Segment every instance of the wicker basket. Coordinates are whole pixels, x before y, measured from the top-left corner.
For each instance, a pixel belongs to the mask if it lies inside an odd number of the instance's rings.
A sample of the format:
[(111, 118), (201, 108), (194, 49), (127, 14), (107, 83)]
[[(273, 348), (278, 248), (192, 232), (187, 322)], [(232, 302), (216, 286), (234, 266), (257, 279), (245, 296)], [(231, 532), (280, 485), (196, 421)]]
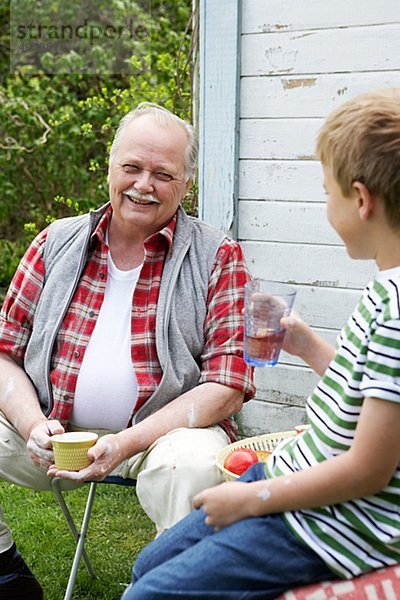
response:
[(296, 430), (291, 430), (289, 431), (280, 432), (269, 434), (265, 434), (247, 438), (240, 440), (229, 445), (220, 450), (216, 458), (216, 464), (226, 481), (237, 479), (239, 476), (227, 470), (224, 466), (225, 459), (232, 450), (240, 448), (250, 448), (254, 450), (262, 450), (270, 452), (284, 439), (292, 437), (296, 435)]

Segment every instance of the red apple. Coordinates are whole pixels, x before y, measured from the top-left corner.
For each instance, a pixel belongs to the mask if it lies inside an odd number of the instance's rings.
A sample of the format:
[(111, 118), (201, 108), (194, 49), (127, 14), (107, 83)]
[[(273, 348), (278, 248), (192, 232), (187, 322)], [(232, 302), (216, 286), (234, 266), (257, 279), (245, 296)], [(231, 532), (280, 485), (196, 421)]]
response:
[(226, 458), (224, 462), (224, 467), (231, 472), (235, 474), (240, 475), (246, 471), (250, 466), (258, 462), (258, 457), (255, 451), (249, 448), (239, 448), (230, 452)]

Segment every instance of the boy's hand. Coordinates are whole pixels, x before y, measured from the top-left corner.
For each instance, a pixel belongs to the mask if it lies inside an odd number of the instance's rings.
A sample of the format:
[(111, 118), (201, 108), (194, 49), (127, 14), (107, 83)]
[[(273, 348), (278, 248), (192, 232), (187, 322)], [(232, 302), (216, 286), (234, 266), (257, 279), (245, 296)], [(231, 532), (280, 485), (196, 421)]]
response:
[(281, 318), (281, 325), (286, 331), (283, 343), (283, 349), (287, 352), (293, 355), (299, 356), (301, 357), (307, 350), (310, 344), (310, 340), (312, 336), (312, 330), (297, 314), (292, 312), (290, 316)]
[(251, 500), (255, 495), (251, 491), (252, 486), (247, 483), (239, 482), (226, 482), (214, 487), (204, 490), (195, 496), (193, 500), (193, 505), (197, 510), (202, 506), (206, 514), (205, 523), (215, 529), (216, 531), (232, 523), (247, 517), (251, 516)]
[(301, 320), (295, 312), (289, 316), (281, 319), (281, 325), (286, 331), (283, 343), (283, 349), (290, 354), (298, 356), (317, 373), (322, 376), (327, 368), (335, 353), (335, 349), (331, 345), (316, 334), (311, 327)]

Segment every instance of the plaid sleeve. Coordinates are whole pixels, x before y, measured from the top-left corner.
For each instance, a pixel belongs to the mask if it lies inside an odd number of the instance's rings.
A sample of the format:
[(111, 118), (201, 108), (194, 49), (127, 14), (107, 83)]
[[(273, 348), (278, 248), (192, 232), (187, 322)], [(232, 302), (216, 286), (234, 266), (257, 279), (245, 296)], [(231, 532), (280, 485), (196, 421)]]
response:
[(47, 228), (35, 238), (27, 250), (16, 271), (10, 285), (0, 312), (0, 351), (11, 356), (21, 364), (24, 358), (26, 349), (31, 333), (34, 314), (42, 289), (44, 278), (43, 249), (47, 233)]
[(249, 400), (255, 394), (255, 388), (253, 380), (253, 369), (246, 364), (243, 354), (243, 343), (244, 321), (242, 312), (244, 305), (244, 285), (250, 278), (240, 245), (236, 242), (227, 238), (222, 243), (217, 253), (210, 278), (208, 290), (208, 311), (205, 322), (205, 343), (202, 358), (202, 363), (200, 383), (209, 382), (216, 382), (245, 392), (245, 400)]

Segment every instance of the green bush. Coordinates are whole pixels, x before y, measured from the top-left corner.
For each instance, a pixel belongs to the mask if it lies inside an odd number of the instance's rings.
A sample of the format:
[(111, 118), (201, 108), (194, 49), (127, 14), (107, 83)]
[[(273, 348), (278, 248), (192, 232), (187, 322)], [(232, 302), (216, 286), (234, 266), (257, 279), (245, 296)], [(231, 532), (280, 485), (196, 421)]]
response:
[[(79, 68), (79, 54), (71, 53), (57, 59), (48, 52), (42, 56), (40, 66), (20, 66), (8, 73), (9, 55), (9, 6), (4, 2), (0, 4), (0, 188), (0, 291), (6, 287), (25, 248), (34, 235), (53, 219), (63, 215), (81, 213), (108, 200), (107, 172), (108, 166), (107, 159), (109, 147), (116, 127), (121, 117), (141, 101), (153, 101), (172, 110), (184, 118), (190, 119), (191, 109), (190, 73), (191, 23), (192, 0), (151, 0), (151, 14), (147, 14), (138, 2), (123, 0), (108, 0), (115, 10), (134, 10), (151, 33), (151, 42), (136, 40), (130, 60), (134, 74), (101, 75), (107, 68), (110, 58), (104, 50), (98, 48), (99, 74), (91, 75), (69, 72)], [(60, 61), (58, 74), (51, 74), (56, 60)], [(189, 202), (191, 210), (194, 203), (192, 197)], [(60, 2), (53, 0), (56, 9)]]

